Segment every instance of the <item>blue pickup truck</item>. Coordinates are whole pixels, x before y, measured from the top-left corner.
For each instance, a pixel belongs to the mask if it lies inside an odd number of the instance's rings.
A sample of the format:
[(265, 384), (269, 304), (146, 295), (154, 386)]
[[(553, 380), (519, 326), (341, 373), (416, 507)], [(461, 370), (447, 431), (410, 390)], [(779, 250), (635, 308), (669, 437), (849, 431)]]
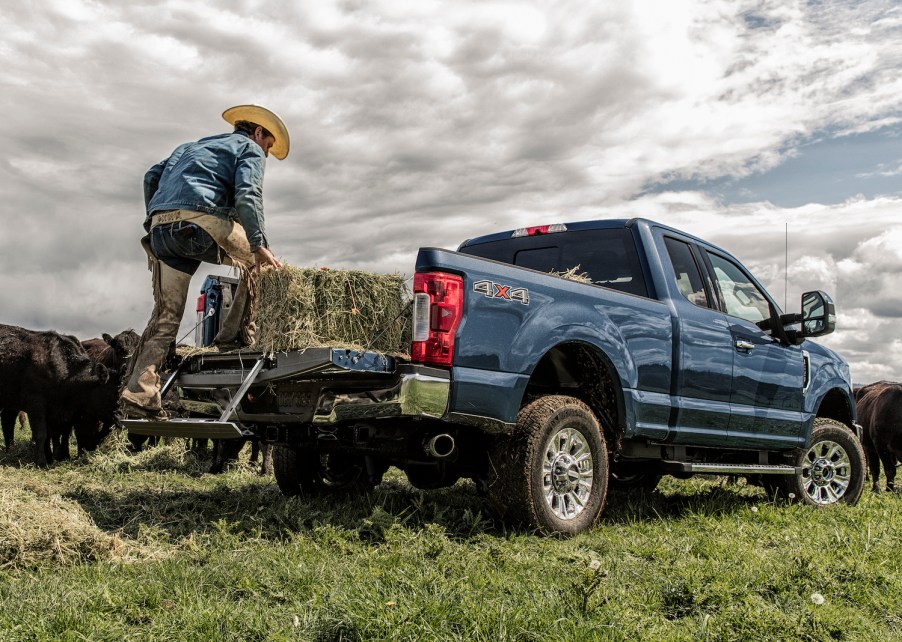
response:
[[(171, 380), (193, 417), (162, 422), (128, 420), (128, 429), (149, 434), (228, 438), (254, 436), (273, 443), (276, 480), (285, 494), (359, 490), (378, 484), (390, 465), (402, 469), (413, 486), (426, 489), (450, 486), (463, 477), (476, 481), (505, 520), (549, 532), (577, 533), (591, 526), (604, 508), (610, 486), (652, 490), (663, 475), (723, 474), (743, 476), (773, 492), (816, 506), (857, 502), (863, 488), (865, 459), (860, 445), (849, 368), (840, 356), (809, 339), (833, 331), (836, 315), (831, 298), (819, 290), (801, 295), (801, 312), (785, 314), (743, 265), (729, 253), (689, 234), (643, 219), (578, 222), (520, 229), (467, 240), (455, 251), (421, 248), (414, 275), (410, 360), (338, 348), (318, 348), (286, 353), (207, 353), (185, 359)], [(581, 280), (560, 277), (577, 272)]]

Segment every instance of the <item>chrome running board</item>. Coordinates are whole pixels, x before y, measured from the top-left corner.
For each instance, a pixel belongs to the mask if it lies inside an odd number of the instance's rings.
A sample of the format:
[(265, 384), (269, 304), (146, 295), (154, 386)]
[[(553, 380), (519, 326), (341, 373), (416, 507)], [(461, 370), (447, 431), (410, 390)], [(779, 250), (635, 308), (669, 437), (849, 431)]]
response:
[(755, 474), (786, 475), (799, 474), (802, 468), (783, 465), (770, 465), (703, 463), (668, 461), (661, 461), (661, 471), (668, 473), (696, 473), (719, 474)]

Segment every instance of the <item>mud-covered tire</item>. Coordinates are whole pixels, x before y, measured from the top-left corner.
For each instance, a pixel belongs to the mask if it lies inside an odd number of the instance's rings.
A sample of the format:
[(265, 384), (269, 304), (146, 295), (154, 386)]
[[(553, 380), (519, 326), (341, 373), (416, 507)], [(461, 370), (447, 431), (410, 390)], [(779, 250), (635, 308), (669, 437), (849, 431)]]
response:
[(802, 473), (780, 477), (779, 485), (780, 495), (812, 506), (827, 506), (839, 503), (854, 505), (860, 499), (865, 479), (866, 458), (860, 442), (851, 429), (838, 421), (826, 418), (816, 418), (814, 423), (809, 447), (801, 451), (793, 463), (802, 469)]
[(609, 478), (608, 454), (604, 437), (595, 415), (586, 404), (572, 397), (554, 395), (540, 398), (521, 408), (515, 430), (511, 437), (498, 439), (491, 447), (487, 485), (489, 499), (499, 514), (508, 522), (554, 533), (575, 534), (590, 528), (598, 517), (605, 503)]
[(364, 462), (362, 457), (343, 453), (332, 453), (324, 454), (313, 451), (305, 451), (283, 445), (275, 445), (273, 451), (273, 466), (277, 484), (284, 495), (293, 496), (303, 493), (308, 495), (342, 493), (354, 494), (369, 491), (374, 486), (369, 481)]

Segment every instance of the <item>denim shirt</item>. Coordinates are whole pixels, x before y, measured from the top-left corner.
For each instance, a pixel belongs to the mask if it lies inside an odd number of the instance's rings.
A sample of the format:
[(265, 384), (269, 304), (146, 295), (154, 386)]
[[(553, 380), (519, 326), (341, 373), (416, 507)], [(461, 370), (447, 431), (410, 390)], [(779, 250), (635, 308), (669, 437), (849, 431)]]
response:
[(262, 187), (266, 157), (262, 148), (245, 134), (238, 132), (213, 136), (181, 145), (166, 159), (150, 168), (144, 177), (144, 192), (147, 215), (143, 226), (149, 231), (153, 212), (182, 209), (208, 213), (226, 219), (237, 220), (244, 228), (252, 251), (269, 246), (266, 238), (262, 198)]

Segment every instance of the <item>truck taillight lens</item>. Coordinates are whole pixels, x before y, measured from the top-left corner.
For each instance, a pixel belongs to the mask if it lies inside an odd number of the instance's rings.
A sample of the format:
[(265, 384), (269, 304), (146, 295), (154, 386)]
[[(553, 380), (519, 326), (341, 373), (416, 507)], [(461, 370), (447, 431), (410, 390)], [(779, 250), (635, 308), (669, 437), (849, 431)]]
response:
[(196, 311), (204, 314), (206, 306), (206, 295), (202, 294), (197, 298)]
[(463, 280), (461, 276), (438, 272), (415, 274), (414, 284), (413, 326), (411, 352), (412, 361), (426, 364), (450, 366), (453, 359), (455, 334), (462, 318), (463, 304)]

